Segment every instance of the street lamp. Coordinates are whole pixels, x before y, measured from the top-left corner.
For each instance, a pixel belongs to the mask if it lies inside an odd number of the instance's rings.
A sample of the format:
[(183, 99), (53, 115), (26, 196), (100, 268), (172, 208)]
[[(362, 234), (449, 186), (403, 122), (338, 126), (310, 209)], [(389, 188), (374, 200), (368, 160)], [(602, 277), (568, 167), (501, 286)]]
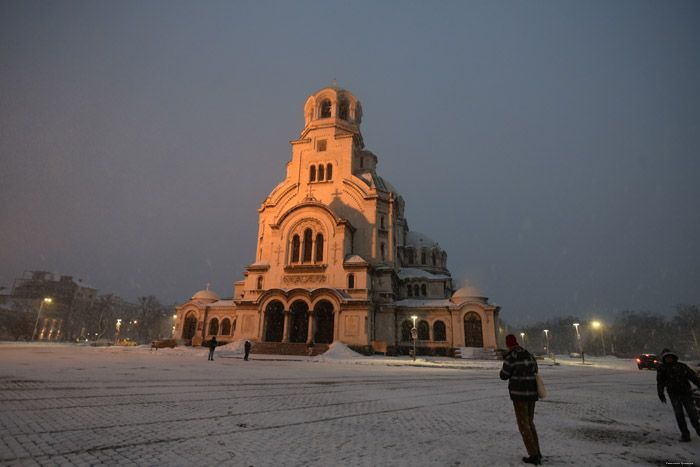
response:
[(45, 303), (52, 303), (52, 298), (47, 297), (45, 298), (44, 298), (40, 305), (39, 311), (36, 319), (35, 326), (32, 338), (32, 342), (35, 339), (37, 331), (39, 321), (43, 307)]
[(116, 325), (115, 342), (115, 346), (117, 343), (122, 319), (117, 319)]
[(550, 342), (549, 340), (548, 329), (545, 329), (544, 332), (546, 336), (547, 347), (548, 355), (549, 353), (554, 363), (556, 363), (556, 360), (554, 352), (551, 351)]
[(176, 324), (177, 314), (173, 314), (172, 316), (173, 320), (172, 333), (173, 339), (175, 336), (175, 330)]
[(523, 348), (527, 347), (525, 345), (525, 333), (521, 332), (520, 334), (521, 336), (522, 344)]
[(414, 342), (413, 356), (413, 360), (415, 363), (416, 357), (416, 350), (417, 336), (416, 319), (419, 318), (415, 315), (412, 315), (411, 317), (413, 321), (413, 327), (411, 331)]
[(603, 351), (603, 356), (605, 356), (605, 346), (604, 342), (603, 329), (601, 323), (597, 321), (595, 321), (592, 323), (593, 327), (601, 329), (600, 330), (601, 336), (601, 340)]
[(580, 352), (582, 360), (582, 364), (585, 364), (585, 359), (581, 344), (581, 341), (579, 331), (579, 323), (573, 323), (573, 325), (576, 329), (577, 338)]

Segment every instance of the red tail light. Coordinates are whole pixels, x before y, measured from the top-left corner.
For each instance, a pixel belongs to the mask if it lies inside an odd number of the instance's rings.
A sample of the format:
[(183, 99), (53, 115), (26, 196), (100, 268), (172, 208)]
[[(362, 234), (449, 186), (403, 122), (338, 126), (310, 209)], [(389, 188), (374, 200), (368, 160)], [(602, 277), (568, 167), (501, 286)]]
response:
[(641, 359), (639, 358), (636, 359), (637, 363), (641, 363)]

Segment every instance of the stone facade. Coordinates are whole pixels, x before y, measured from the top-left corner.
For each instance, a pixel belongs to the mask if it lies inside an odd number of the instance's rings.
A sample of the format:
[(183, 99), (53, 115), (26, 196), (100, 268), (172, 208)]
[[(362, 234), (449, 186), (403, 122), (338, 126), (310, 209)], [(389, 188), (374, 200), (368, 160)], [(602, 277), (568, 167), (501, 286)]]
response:
[(304, 106), (305, 125), (299, 139), (292, 141), (292, 159), (286, 165), (286, 177), (263, 202), (259, 210), (259, 229), (254, 263), (249, 265), (242, 281), (236, 282), (233, 299), (222, 300), (208, 287), (177, 308), (175, 337), (198, 344), (214, 335), (222, 342), (246, 339), (265, 342), (330, 343), (337, 341), (356, 348), (369, 348), (374, 340), (385, 342), (396, 352), (412, 347), (411, 329), (415, 315), (420, 348), (446, 354), (458, 346), (496, 348), (496, 334), (499, 306), (490, 305), (478, 290), (468, 287), (454, 291), (445, 251), (426, 235), (410, 231), (404, 213), (404, 200), (390, 183), (377, 174), (378, 157), (365, 148), (361, 132), (362, 106), (352, 93), (334, 86), (321, 90), (308, 98)]

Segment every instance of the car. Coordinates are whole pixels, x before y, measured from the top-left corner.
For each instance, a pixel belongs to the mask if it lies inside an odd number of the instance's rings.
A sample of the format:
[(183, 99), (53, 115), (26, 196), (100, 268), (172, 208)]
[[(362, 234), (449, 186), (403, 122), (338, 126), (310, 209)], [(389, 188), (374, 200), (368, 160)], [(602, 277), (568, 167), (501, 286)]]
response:
[(642, 354), (637, 357), (636, 360), (639, 370), (641, 370), (645, 368), (650, 369), (656, 370), (660, 363), (658, 356), (655, 354)]

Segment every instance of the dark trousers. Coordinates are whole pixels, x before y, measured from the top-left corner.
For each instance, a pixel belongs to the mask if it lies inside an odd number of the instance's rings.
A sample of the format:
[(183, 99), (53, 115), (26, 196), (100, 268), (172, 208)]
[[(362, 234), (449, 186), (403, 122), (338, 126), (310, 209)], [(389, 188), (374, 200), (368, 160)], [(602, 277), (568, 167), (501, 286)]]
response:
[(249, 353), (249, 351), (247, 350), (245, 351), (244, 360), (247, 361), (248, 361)]
[(700, 424), (698, 420), (698, 415), (691, 395), (675, 395), (669, 394), (669, 396), (675, 415), (677, 423), (682, 435), (689, 435), (689, 431), (685, 419), (684, 408), (688, 415), (688, 417), (693, 428), (700, 433)]
[(517, 424), (528, 454), (530, 456), (534, 456), (540, 453), (538, 438), (534, 422), (535, 402), (523, 402), (513, 401)]
[(216, 348), (212, 347), (209, 352), (208, 360), (213, 360), (213, 357), (215, 349)]

